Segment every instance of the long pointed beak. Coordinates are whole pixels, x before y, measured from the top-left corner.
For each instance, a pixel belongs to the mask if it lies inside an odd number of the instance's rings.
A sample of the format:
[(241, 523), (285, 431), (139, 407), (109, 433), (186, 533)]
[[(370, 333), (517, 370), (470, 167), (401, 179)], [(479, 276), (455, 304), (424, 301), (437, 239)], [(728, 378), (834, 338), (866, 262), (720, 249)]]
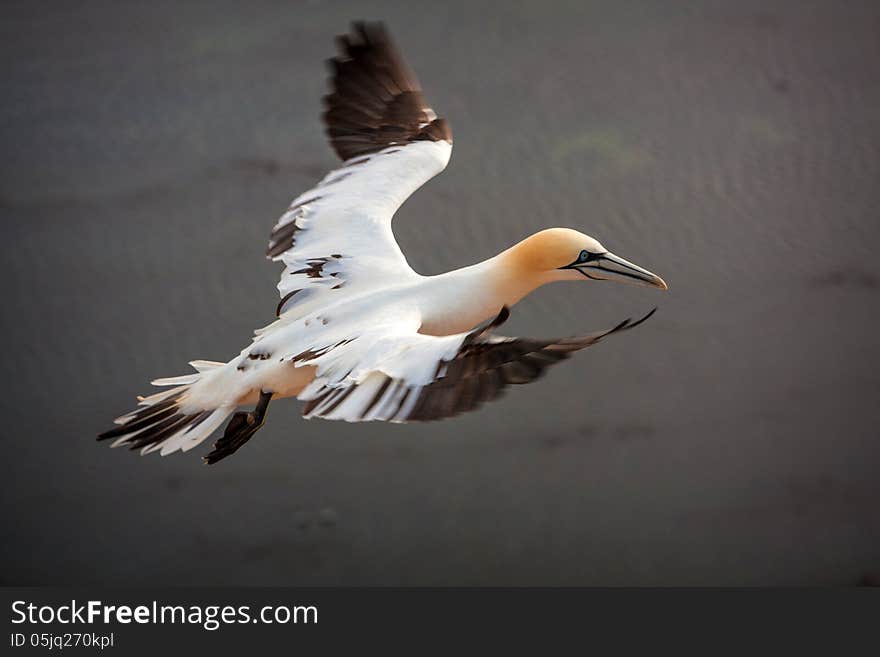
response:
[(605, 280), (616, 280), (622, 282), (627, 282), (667, 290), (668, 286), (662, 278), (653, 273), (610, 252), (606, 252), (597, 258), (583, 269), (589, 270), (589, 276)]

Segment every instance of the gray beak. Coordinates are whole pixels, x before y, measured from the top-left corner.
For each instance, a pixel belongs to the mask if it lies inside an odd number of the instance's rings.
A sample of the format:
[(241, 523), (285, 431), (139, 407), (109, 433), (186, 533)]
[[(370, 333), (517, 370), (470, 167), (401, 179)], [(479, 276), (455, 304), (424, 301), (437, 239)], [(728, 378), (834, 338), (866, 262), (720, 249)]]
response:
[(587, 277), (596, 280), (613, 280), (658, 288), (662, 290), (667, 290), (668, 286), (662, 278), (645, 269), (609, 252), (597, 256), (589, 262), (582, 265), (576, 265), (577, 269)]

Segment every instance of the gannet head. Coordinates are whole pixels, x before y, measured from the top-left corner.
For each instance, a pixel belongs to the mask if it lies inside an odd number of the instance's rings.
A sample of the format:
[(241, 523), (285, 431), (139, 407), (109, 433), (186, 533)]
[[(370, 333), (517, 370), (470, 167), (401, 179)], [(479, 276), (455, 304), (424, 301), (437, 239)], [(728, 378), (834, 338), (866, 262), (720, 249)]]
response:
[(551, 228), (535, 234), (522, 243), (518, 254), (521, 265), (535, 272), (551, 276), (556, 280), (612, 280), (654, 287), (664, 290), (668, 289), (666, 283), (657, 275), (608, 251), (598, 240), (572, 229), (562, 228)]

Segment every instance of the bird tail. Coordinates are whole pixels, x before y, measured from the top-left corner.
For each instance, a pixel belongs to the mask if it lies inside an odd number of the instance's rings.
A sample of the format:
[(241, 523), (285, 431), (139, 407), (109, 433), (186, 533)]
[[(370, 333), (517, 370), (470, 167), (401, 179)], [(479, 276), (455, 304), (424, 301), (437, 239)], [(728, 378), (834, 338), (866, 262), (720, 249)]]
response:
[(194, 409), (187, 403), (192, 387), (207, 374), (225, 364), (211, 361), (191, 361), (191, 365), (198, 371), (194, 374), (154, 380), (152, 385), (174, 387), (147, 397), (139, 397), (138, 408), (113, 420), (117, 426), (99, 435), (98, 440), (114, 439), (110, 447), (126, 446), (145, 454), (159, 450), (162, 456), (178, 450), (187, 451), (202, 443), (234, 411), (234, 407), (224, 406), (218, 408)]

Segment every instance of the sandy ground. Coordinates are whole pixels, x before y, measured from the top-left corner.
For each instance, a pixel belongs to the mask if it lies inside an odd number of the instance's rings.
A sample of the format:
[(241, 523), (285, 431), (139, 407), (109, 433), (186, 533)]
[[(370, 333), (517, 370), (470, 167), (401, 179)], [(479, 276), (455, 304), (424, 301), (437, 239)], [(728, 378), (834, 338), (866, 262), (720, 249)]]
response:
[[(3, 3), (0, 192), (2, 287), (2, 581), (17, 584), (850, 584), (880, 570), (880, 441), (878, 303), (880, 299), (880, 6), (875, 2), (797, 1), (657, 2), (438, 3), (151, 2)], [(583, 354), (476, 414), (424, 426), (349, 425), (299, 419), (295, 402), (273, 404), (266, 428), (235, 457), (209, 469), (194, 454), (144, 458), (94, 443), (94, 437), (158, 376), (184, 373), (191, 358), (231, 358), (274, 313), (278, 268), (262, 257), (269, 229), (288, 201), (335, 163), (318, 120), (331, 39), (355, 17), (387, 20), (439, 113), (450, 119), (457, 140), (450, 168), (407, 203), (395, 221), (398, 237), (416, 270), (429, 274), (480, 260), (545, 225), (573, 226), (598, 237), (612, 250), (663, 275), (671, 292), (586, 283), (547, 287), (516, 307), (507, 329), (515, 335), (554, 336), (599, 329), (659, 305), (657, 316), (642, 328)]]

